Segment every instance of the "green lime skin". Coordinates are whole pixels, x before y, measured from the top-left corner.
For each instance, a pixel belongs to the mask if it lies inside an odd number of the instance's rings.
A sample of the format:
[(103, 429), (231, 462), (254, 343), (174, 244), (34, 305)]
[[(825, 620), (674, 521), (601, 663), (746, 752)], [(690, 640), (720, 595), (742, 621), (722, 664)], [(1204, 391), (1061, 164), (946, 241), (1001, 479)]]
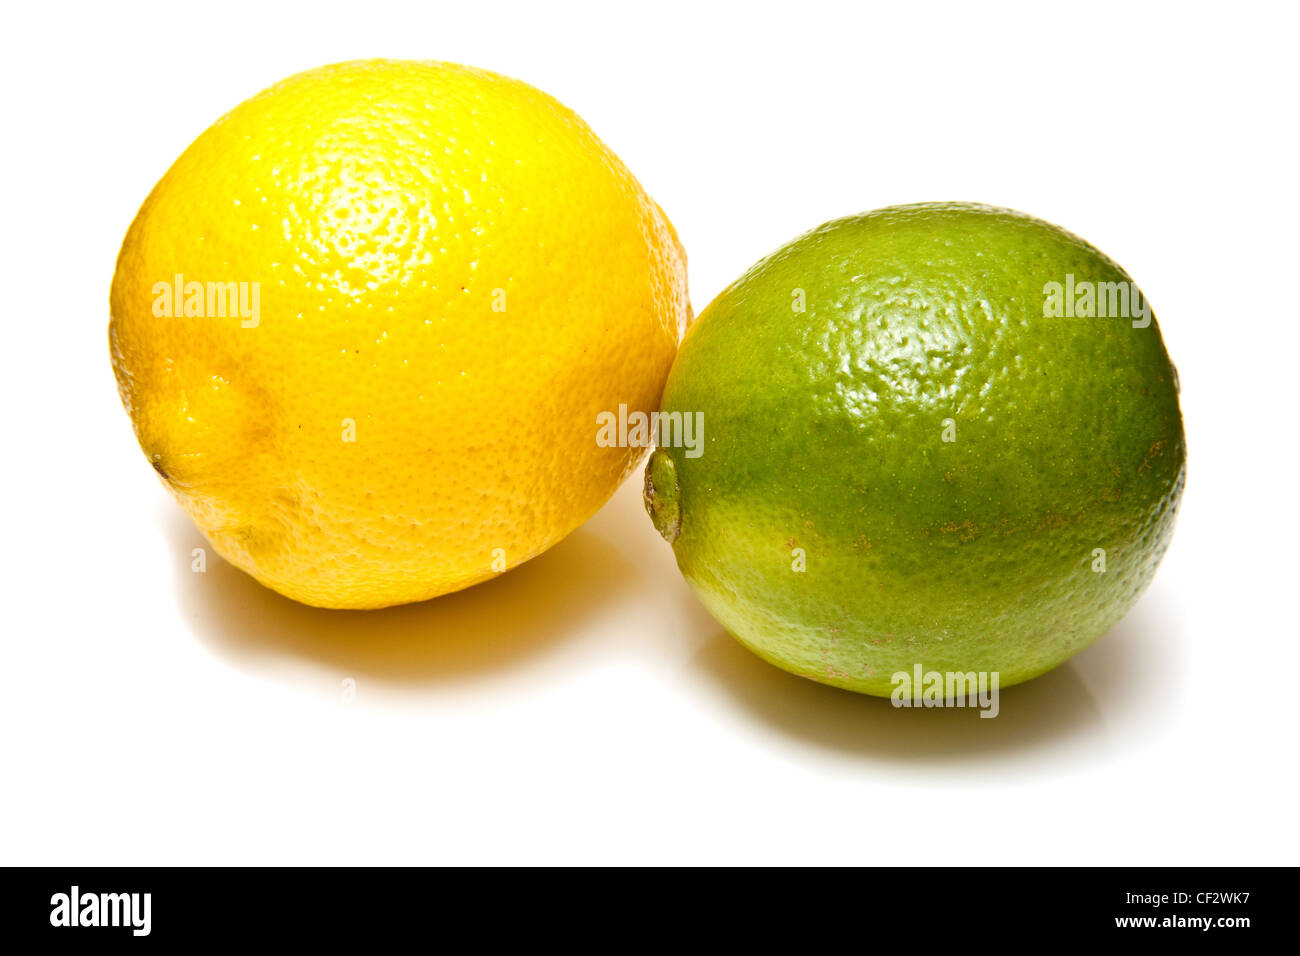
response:
[[(1169, 543), (1185, 478), (1185, 444), (1175, 373), (1154, 319), (1135, 298), (1125, 306), (1112, 283), (1132, 282), (1119, 266), (1083, 240), (1052, 224), (1009, 210), (965, 202), (892, 207), (829, 222), (799, 237), (756, 264), (709, 305), (686, 336), (665, 387), (658, 448), (646, 468), (646, 507), (701, 601), (725, 628), (760, 657), (792, 673), (862, 693), (890, 697), (898, 672), (997, 673), (1002, 688), (1041, 675), (1082, 650), (1117, 623), (1147, 587)], [(674, 414), (699, 416), (695, 447), (666, 429)], [(1053, 296), (1053, 282), (1072, 293)]]

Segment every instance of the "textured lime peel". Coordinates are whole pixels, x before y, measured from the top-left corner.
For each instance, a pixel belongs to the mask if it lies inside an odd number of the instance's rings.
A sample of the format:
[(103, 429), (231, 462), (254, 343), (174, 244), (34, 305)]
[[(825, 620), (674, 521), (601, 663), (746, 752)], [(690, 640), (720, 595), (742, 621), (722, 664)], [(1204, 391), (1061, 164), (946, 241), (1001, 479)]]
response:
[(1084, 241), (1051, 224), (1011, 211), (966, 203), (891, 208), (830, 222), (789, 243), (750, 269), (703, 312), (681, 346), (663, 395), (664, 412), (703, 413), (712, 434), (706, 454), (692, 460), (679, 447), (658, 450), (647, 469), (647, 509), (701, 600), (726, 628), (760, 656), (796, 674), (861, 692), (889, 696), (897, 672), (998, 672), (1002, 688), (1053, 669), (1106, 632), (1129, 610), (1150, 581), (1170, 539), (1185, 475), (1185, 447), (1174, 372), (1153, 317), (1045, 314), (1045, 287), (1113, 289), (1132, 281), (1122, 269)]

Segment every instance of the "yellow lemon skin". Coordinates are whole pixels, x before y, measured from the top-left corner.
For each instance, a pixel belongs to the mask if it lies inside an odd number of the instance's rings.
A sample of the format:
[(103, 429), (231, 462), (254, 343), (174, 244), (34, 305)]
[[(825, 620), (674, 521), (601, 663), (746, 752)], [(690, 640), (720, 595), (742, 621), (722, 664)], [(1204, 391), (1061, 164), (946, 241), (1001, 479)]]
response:
[(300, 602), (330, 608), (374, 608), (421, 600), (467, 587), (543, 552), (592, 515), (637, 465), (644, 449), (601, 446), (596, 437), (601, 412), (653, 411), (690, 315), (684, 253), (670, 223), (622, 163), (574, 112), (521, 81), (449, 63), (370, 60), (328, 66), (289, 78), (235, 108), (190, 145), (145, 200), (121, 247), (111, 291), (110, 349), (119, 391), (147, 459), (219, 554), (269, 587)]

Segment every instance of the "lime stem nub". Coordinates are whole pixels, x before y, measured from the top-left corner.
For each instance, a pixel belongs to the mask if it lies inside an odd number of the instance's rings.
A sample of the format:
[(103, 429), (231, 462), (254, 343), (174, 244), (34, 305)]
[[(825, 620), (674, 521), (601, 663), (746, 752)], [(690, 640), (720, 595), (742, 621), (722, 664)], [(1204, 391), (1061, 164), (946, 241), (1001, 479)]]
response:
[(680, 485), (674, 460), (666, 451), (659, 449), (653, 452), (646, 467), (643, 497), (646, 510), (662, 537), (672, 545), (681, 533)]

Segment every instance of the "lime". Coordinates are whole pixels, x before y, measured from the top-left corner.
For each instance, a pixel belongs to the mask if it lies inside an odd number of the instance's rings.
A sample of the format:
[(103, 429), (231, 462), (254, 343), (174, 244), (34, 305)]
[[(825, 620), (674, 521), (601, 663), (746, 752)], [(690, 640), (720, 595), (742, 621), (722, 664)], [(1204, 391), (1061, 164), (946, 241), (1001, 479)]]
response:
[[(741, 642), (769, 662), (815, 681), (889, 697), (900, 673), (989, 673), (1004, 687), (1043, 674), (1103, 635), (1129, 610), (1150, 581), (1170, 539), (1185, 477), (1185, 447), (1175, 372), (1145, 298), (1120, 266), (1064, 229), (1017, 212), (975, 204), (949, 203), (893, 207), (826, 223), (761, 260), (713, 301), (687, 334), (667, 380), (659, 423), (660, 446), (646, 469), (646, 504), (660, 532), (672, 543), (680, 569), (711, 613)], [(681, 421), (696, 422), (694, 443), (682, 441)]]

